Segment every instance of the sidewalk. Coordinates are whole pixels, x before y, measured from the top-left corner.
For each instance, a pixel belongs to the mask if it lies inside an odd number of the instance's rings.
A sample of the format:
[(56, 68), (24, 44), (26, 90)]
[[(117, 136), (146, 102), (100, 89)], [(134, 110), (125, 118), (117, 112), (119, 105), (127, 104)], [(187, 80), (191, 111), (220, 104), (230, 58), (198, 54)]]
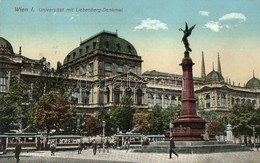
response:
[(101, 162), (111, 161), (120, 162), (124, 162), (157, 163), (166, 163), (170, 162), (185, 163), (233, 163), (258, 163), (260, 159), (260, 151), (240, 152), (221, 153), (203, 154), (180, 154), (178, 159), (175, 155), (172, 155), (172, 159), (169, 159), (169, 154), (163, 153), (134, 153), (130, 151), (120, 150), (110, 150), (109, 153), (97, 152), (97, 155), (93, 155), (92, 149), (82, 150), (82, 154), (78, 154), (77, 151), (65, 151), (55, 152), (55, 156), (51, 156), (50, 151), (41, 151), (26, 153), (21, 153), (21, 156), (42, 157), (48, 157), (49, 159), (56, 158), (62, 158), (68, 161), (69, 159), (95, 160)]

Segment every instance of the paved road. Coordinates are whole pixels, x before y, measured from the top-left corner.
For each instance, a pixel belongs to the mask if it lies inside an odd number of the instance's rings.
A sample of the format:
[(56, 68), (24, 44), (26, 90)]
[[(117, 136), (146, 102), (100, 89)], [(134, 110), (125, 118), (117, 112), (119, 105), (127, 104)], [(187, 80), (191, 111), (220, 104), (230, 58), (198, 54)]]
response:
[[(82, 154), (77, 154), (77, 151), (68, 151), (56, 152), (55, 156), (51, 156), (49, 151), (42, 151), (25, 153), (21, 153), (21, 159), (20, 163), (120, 163), (124, 163), (122, 162), (129, 163), (168, 163), (172, 162), (183, 163), (260, 163), (260, 151), (238, 152), (221, 153), (203, 154), (180, 154), (178, 158), (173, 155), (173, 159), (169, 159), (169, 155), (165, 153), (134, 153), (129, 151), (119, 150), (110, 150), (109, 153), (105, 153), (101, 152), (94, 156), (91, 149), (83, 150)], [(0, 163), (14, 163), (15, 161), (14, 157), (0, 157)]]

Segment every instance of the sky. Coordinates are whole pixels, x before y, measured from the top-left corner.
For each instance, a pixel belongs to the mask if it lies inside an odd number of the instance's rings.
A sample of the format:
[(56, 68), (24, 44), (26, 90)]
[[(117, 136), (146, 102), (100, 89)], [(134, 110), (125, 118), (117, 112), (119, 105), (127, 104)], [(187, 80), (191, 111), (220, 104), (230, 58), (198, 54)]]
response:
[(165, 0), (84, 0), (0, 0), (0, 36), (8, 40), (12, 45), (15, 53), (19, 53), (19, 47), (22, 46), (22, 55), (34, 59), (38, 59), (45, 57), (50, 62), (52, 67), (56, 67), (58, 61), (62, 62), (68, 53), (80, 45), (80, 41), (88, 38), (104, 30), (118, 33), (118, 36), (127, 40), (136, 48), (138, 55), (142, 57), (143, 61), (142, 66), (142, 72), (153, 70), (164, 72), (181, 74), (182, 70), (180, 64), (184, 55), (185, 48), (182, 41), (183, 33), (180, 28), (184, 29), (187, 21), (188, 27), (197, 24), (188, 38), (191, 50), (190, 56), (195, 64), (193, 67), (193, 75), (198, 77), (201, 76), (201, 64), (202, 52), (204, 52), (204, 56), (206, 68), (206, 74), (217, 68), (218, 53), (220, 57), (223, 78), (229, 78), (236, 85), (240, 84), (243, 85), (254, 76), (260, 80), (260, 31), (260, 0)]

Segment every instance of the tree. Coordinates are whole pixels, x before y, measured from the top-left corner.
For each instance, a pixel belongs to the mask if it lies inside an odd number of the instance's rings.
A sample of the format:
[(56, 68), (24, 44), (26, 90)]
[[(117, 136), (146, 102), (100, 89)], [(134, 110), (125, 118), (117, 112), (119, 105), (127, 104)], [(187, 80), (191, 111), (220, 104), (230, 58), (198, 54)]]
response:
[(256, 126), (254, 127), (259, 128), (260, 120), (259, 115), (260, 117), (260, 112), (258, 108), (256, 111), (253, 104), (243, 104), (241, 105), (235, 105), (232, 109), (229, 115), (229, 119), (231, 124), (233, 127), (233, 128), (234, 135), (252, 135), (253, 132), (252, 131), (253, 126)]
[[(99, 110), (98, 115), (99, 125), (102, 126), (104, 120), (105, 122), (105, 135), (114, 135), (112, 134), (116, 133), (116, 128), (114, 127), (112, 122), (111, 121), (110, 116), (108, 112), (108, 110), (103, 107)], [(100, 126), (100, 134), (102, 131), (101, 132), (102, 128)]]
[(179, 118), (181, 109), (180, 106), (176, 106), (174, 107), (170, 107), (164, 110), (163, 110), (162, 114), (163, 113), (162, 117), (163, 116), (164, 131), (168, 132), (169, 130), (169, 123), (172, 122), (172, 123), (176, 121)]
[(137, 112), (139, 113), (135, 113), (133, 117), (133, 119), (135, 126), (135, 131), (138, 132), (142, 133), (143, 134), (148, 134), (150, 129), (151, 125), (149, 122), (148, 116), (150, 115), (146, 112)]
[[(23, 80), (17, 78), (13, 78), (11, 81), (10, 88), (8, 93), (4, 95), (1, 95), (0, 100), (1, 105), (0, 106), (0, 132), (7, 132), (15, 126), (18, 130), (17, 125), (21, 131), (23, 129), (23, 122), (27, 122), (31, 117), (31, 115), (27, 115), (25, 111), (27, 108), (26, 109), (26, 105), (28, 102), (29, 98), (28, 87)], [(28, 123), (27, 123), (24, 126), (26, 125), (27, 127)]]
[(98, 134), (99, 132), (100, 124), (99, 126), (99, 122), (97, 118), (97, 117), (91, 115), (91, 116), (88, 117), (85, 124), (86, 124), (86, 129), (88, 137), (89, 136), (94, 136)]
[(34, 126), (41, 130), (47, 130), (47, 135), (49, 135), (50, 130), (53, 129), (59, 130), (60, 127), (63, 127), (63, 124), (67, 121), (69, 116), (70, 104), (66, 97), (65, 99), (62, 94), (58, 92), (50, 92), (50, 93), (43, 96), (39, 98), (39, 100), (36, 104), (36, 108), (34, 116)]
[(134, 108), (132, 108), (133, 102), (132, 98), (131, 98), (127, 96), (123, 96), (120, 105), (113, 108), (111, 110), (109, 114), (110, 114), (111, 121), (114, 127), (114, 128), (118, 128), (123, 132), (127, 132), (132, 130), (134, 125), (133, 120), (133, 115), (135, 112)]
[[(164, 134), (165, 131), (164, 124), (162, 107), (158, 105), (155, 105), (153, 109), (152, 108), (152, 112), (150, 112), (149, 117), (149, 121), (151, 125), (150, 130), (150, 134)], [(169, 125), (169, 122), (168, 123)]]
[(3, 95), (5, 96), (0, 96), (0, 104), (1, 102), (0, 109), (0, 123), (0, 133), (8, 132), (11, 128), (13, 123), (15, 122), (17, 118), (16, 109), (14, 102), (10, 97), (9, 95)]

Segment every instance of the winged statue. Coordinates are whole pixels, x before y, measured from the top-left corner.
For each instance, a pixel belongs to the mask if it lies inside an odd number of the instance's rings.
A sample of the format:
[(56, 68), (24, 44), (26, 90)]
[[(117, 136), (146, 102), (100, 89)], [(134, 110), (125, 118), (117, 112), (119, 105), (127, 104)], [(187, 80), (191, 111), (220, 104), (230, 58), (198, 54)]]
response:
[(187, 53), (188, 52), (190, 51), (191, 53), (192, 50), (189, 46), (188, 39), (187, 39), (191, 34), (191, 33), (194, 28), (196, 24), (194, 25), (190, 28), (189, 29), (186, 21), (185, 23), (186, 27), (185, 25), (185, 30), (184, 30), (181, 28), (178, 30), (183, 31), (184, 35), (182, 39), (183, 42)]

